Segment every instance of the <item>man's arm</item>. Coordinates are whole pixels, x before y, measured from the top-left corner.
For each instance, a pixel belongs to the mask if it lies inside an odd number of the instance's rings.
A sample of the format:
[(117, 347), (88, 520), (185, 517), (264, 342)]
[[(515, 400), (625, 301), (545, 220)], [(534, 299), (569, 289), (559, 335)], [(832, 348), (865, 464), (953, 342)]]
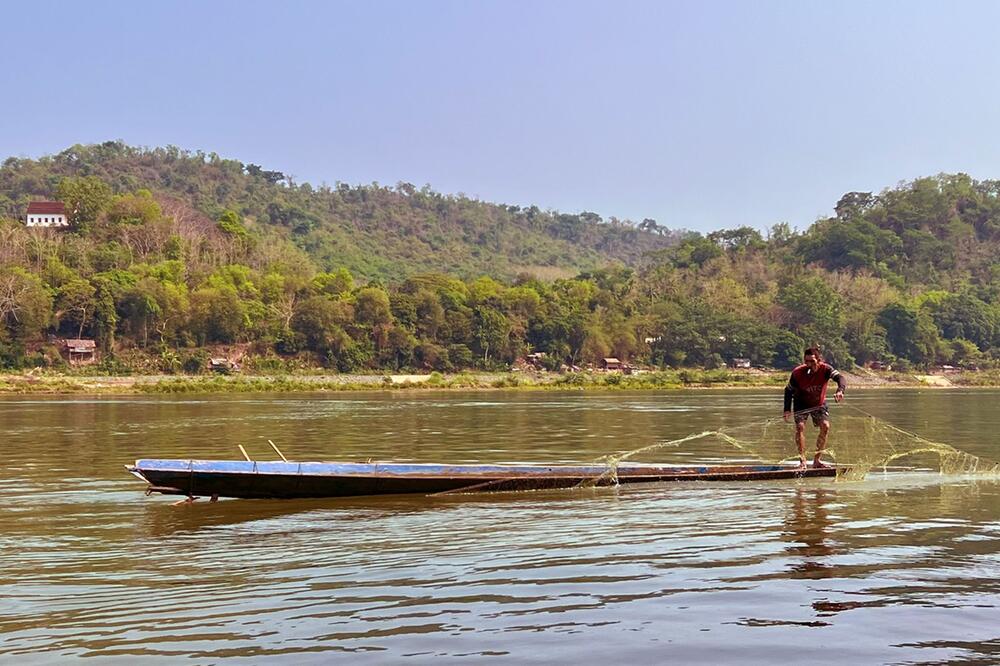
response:
[(844, 398), (844, 393), (847, 387), (846, 380), (840, 371), (831, 368), (831, 373), (829, 379), (837, 382), (838, 389), (835, 394), (835, 400), (840, 403)]
[(787, 418), (791, 411), (792, 399), (797, 385), (793, 374), (789, 379), (784, 390), (784, 406), (783, 411)]

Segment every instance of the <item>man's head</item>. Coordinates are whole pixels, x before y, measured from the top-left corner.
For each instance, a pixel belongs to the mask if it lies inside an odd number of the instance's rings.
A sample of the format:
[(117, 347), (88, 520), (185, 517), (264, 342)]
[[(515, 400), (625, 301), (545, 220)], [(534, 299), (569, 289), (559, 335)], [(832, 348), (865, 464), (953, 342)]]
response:
[(803, 358), (804, 364), (813, 370), (817, 369), (822, 359), (820, 351), (816, 346), (805, 349)]

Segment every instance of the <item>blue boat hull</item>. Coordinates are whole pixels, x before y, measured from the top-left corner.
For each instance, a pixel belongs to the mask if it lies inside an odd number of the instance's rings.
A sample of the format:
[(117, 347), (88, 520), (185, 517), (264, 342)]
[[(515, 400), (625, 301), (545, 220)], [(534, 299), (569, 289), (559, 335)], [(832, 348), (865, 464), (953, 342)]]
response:
[(196, 497), (271, 498), (309, 498), (457, 492), (481, 492), (569, 488), (583, 484), (609, 485), (677, 481), (736, 481), (836, 476), (836, 468), (805, 469), (784, 465), (657, 465), (622, 464), (613, 476), (606, 465), (455, 465), (384, 463), (209, 461), (147, 459), (138, 461), (125, 469), (149, 483), (149, 492)]

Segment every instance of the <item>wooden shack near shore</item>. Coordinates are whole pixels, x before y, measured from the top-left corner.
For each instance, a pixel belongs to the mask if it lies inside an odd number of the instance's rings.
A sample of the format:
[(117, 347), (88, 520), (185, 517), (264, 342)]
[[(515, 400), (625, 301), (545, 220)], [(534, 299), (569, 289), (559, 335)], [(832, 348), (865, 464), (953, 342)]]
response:
[(61, 348), (61, 352), (71, 365), (86, 365), (96, 362), (96, 342), (91, 339), (65, 339)]

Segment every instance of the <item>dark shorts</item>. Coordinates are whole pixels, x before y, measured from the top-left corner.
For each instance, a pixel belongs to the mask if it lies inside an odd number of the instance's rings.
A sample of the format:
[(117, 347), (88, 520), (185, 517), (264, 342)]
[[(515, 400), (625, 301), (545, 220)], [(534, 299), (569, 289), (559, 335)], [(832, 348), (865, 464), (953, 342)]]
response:
[(794, 417), (795, 423), (804, 423), (807, 419), (812, 418), (814, 426), (818, 427), (824, 421), (829, 421), (829, 411), (828, 406), (825, 402), (822, 406), (795, 412)]

